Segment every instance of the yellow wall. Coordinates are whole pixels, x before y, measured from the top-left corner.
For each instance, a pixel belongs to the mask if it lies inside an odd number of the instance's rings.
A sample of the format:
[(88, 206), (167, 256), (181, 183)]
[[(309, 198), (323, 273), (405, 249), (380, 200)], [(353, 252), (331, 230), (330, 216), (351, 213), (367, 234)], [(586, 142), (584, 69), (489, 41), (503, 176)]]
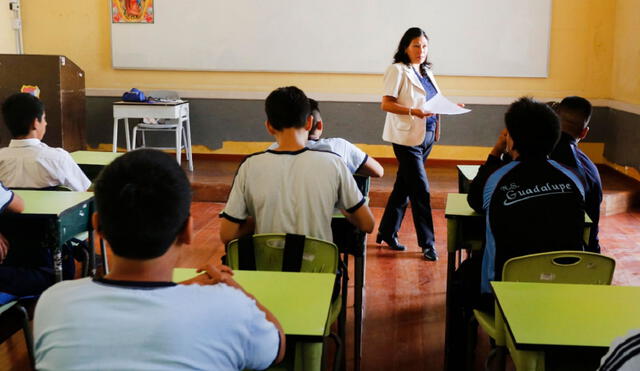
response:
[(640, 0), (617, 0), (616, 9), (614, 43), (612, 82), (612, 97), (613, 99), (636, 104), (640, 104)]
[[(309, 92), (343, 94), (379, 94), (381, 89), (381, 75), (274, 73), (214, 72), (156, 71), (118, 70), (111, 69), (109, 0), (29, 0), (22, 3), (25, 52), (33, 54), (63, 54), (70, 58), (85, 70), (87, 88), (127, 90), (133, 86), (148, 89), (246, 91), (269, 91), (278, 86), (294, 84)], [(549, 78), (439, 77), (439, 83), (449, 95), (468, 96), (515, 96), (529, 94), (540, 97), (559, 97), (571, 94), (576, 94), (591, 98), (606, 98), (611, 96), (611, 62), (613, 54), (612, 44), (616, 3), (612, 1), (594, 0), (553, 0)], [(479, 44), (492, 40), (478, 40)]]
[(14, 14), (9, 8), (7, 0), (0, 2), (0, 53), (16, 53), (15, 33), (12, 27), (12, 21), (14, 17)]

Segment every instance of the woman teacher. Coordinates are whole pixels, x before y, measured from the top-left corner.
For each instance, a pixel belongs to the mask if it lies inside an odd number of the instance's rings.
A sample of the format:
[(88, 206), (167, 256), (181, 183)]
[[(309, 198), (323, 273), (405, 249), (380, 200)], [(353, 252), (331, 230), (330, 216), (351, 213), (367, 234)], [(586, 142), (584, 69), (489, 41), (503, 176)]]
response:
[(394, 63), (386, 70), (384, 78), (384, 94), (381, 104), (381, 109), (387, 112), (382, 139), (392, 143), (395, 156), (399, 163), (395, 184), (387, 202), (377, 235), (377, 243), (385, 242), (392, 250), (402, 251), (406, 249), (396, 238), (409, 201), (411, 202), (411, 207), (418, 244), (422, 249), (425, 260), (436, 261), (438, 256), (434, 247), (435, 243), (433, 222), (430, 201), (429, 185), (424, 165), (434, 143), (439, 138), (439, 117), (421, 109), (425, 102), (437, 94), (439, 90), (430, 68), (431, 64), (428, 60), (428, 37), (421, 28), (409, 28), (401, 39), (394, 57)]

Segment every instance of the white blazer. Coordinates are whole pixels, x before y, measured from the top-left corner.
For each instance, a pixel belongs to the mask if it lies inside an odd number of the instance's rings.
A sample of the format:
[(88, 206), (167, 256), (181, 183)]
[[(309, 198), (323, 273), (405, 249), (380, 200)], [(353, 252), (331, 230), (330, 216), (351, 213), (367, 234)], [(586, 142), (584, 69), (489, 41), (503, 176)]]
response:
[[(386, 71), (384, 77), (384, 96), (391, 96), (396, 98), (398, 103), (407, 107), (421, 108), (425, 100), (426, 92), (420, 81), (411, 67), (401, 63), (394, 63)], [(426, 119), (413, 116), (413, 119), (408, 115), (401, 115), (387, 112), (382, 138), (385, 141), (402, 145), (411, 146), (420, 145), (424, 140), (426, 129)], [(428, 69), (427, 74), (439, 94), (440, 90), (436, 82), (432, 72)]]

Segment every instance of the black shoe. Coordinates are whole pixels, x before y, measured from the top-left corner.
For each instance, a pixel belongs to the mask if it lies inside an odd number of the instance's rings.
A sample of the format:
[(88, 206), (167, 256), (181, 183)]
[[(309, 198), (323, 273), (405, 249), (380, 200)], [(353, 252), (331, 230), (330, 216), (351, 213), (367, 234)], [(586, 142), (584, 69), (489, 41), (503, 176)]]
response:
[(384, 237), (380, 234), (378, 234), (376, 238), (376, 243), (380, 244), (383, 241), (388, 245), (391, 250), (398, 251), (405, 251), (406, 247), (398, 242), (397, 237), (389, 238)]
[(423, 256), (426, 260), (431, 261), (436, 261), (438, 258), (437, 252), (433, 246), (428, 246), (423, 248)]

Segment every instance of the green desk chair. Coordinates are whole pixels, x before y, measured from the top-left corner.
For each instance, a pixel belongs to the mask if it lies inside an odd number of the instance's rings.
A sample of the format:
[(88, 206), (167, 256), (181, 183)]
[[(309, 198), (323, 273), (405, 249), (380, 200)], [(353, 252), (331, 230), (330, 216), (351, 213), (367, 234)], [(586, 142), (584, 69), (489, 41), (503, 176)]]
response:
[[(278, 233), (271, 234), (257, 234), (234, 240), (228, 243), (226, 250), (227, 256), (227, 263), (232, 269), (299, 272), (332, 273), (338, 272), (339, 259), (337, 246), (330, 242), (301, 235)], [(296, 365), (303, 365), (301, 370), (319, 370), (324, 359), (322, 344), (314, 343), (296, 344), (296, 359), (292, 362)], [(334, 361), (334, 369), (338, 369), (342, 352), (342, 344), (340, 338), (330, 331), (331, 324), (335, 322), (340, 313), (341, 303), (341, 297), (334, 289), (334, 298), (329, 311), (325, 335), (333, 338), (336, 343), (336, 355)]]
[[(502, 274), (502, 281), (588, 284), (607, 285), (611, 283), (615, 266), (615, 260), (603, 255), (594, 253), (577, 251), (557, 251), (527, 255), (510, 259), (504, 264)], [(500, 366), (504, 369), (504, 349), (508, 350), (518, 371), (523, 370), (544, 370), (544, 352), (522, 351), (516, 349), (514, 343), (505, 328), (504, 320), (496, 303), (495, 316), (478, 310), (474, 310), (474, 315), (480, 326), (496, 343), (496, 353)]]

